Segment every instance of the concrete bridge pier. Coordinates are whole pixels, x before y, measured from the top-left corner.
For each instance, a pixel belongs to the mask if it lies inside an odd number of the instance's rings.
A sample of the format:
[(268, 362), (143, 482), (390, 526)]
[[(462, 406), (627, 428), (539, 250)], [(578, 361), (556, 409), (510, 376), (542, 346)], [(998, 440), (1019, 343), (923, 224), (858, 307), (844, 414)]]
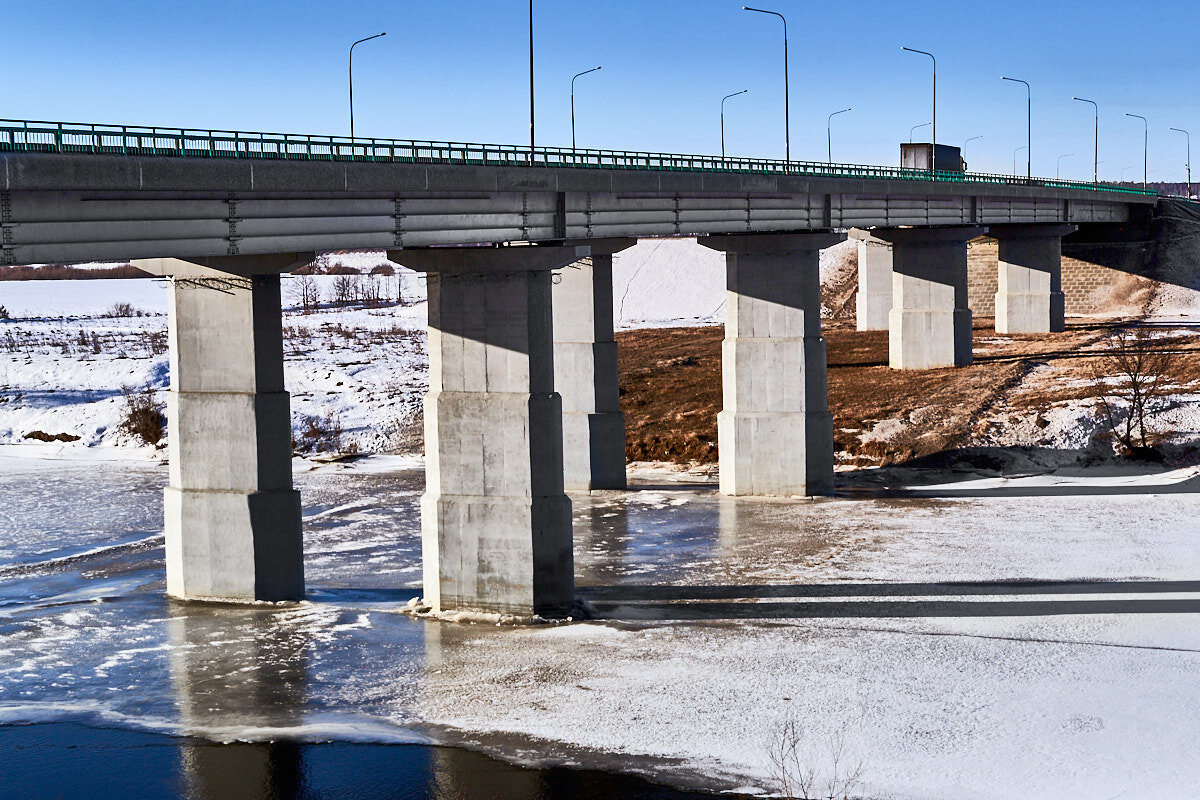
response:
[(893, 306), (889, 314), (889, 361), (892, 369), (923, 369), (968, 365), (972, 363), (972, 314), (968, 305), (967, 282), (967, 243), (983, 233), (980, 227), (875, 229), (873, 235), (892, 245), (893, 291)]
[(290, 398), (284, 387), (280, 272), (311, 260), (314, 254), (209, 258), (201, 264), (166, 258), (132, 262), (136, 267), (169, 278), (169, 351), (171, 383), (167, 404), (169, 435), (169, 487), (164, 491), (167, 594), (184, 599), (251, 601), (300, 600), (304, 595), (300, 497), (292, 484)]
[(422, 500), (424, 593), (426, 602), (439, 611), (472, 610), (525, 615), (562, 613), (574, 602), (571, 505), (563, 486), (562, 402), (554, 387), (554, 344), (551, 273), (590, 254), (587, 247), (513, 246), (389, 251), (389, 259), (428, 275), (430, 388), (425, 400), (426, 492)]
[(833, 450), (832, 421), (828, 409), (826, 344), (820, 329), (819, 251), (845, 240), (843, 234), (799, 233), (751, 235), (717, 235), (700, 238), (700, 244), (727, 253), (727, 318), (722, 353), (724, 399), (718, 422), (721, 493), (729, 495), (795, 496), (827, 493), (833, 489)]
[(893, 279), (892, 274), (892, 252), (891, 245), (875, 236), (869, 231), (854, 228), (849, 235), (858, 241), (858, 290), (856, 298), (856, 309), (857, 331), (884, 331), (889, 329), (889, 316), (892, 306)]
[(989, 227), (989, 233), (998, 240), (998, 289), (995, 299), (995, 328), (998, 333), (1036, 333), (1065, 331), (1065, 298), (1061, 288), (1061, 238), (1077, 230), (1077, 226), (1064, 224), (1024, 224)]
[(622, 489), (626, 487), (625, 426), (619, 403), (618, 350), (613, 330), (612, 255), (637, 243), (635, 239), (587, 240), (592, 257), (560, 270), (553, 288), (555, 387), (563, 399), (564, 486), (569, 491), (589, 491), (595, 489)]

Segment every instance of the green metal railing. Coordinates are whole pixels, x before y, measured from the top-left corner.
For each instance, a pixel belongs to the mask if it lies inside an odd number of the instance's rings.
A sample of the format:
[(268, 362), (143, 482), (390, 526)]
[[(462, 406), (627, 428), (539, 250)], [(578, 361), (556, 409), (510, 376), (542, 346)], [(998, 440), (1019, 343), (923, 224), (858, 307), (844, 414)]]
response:
[(763, 159), (544, 147), (534, 149), (518, 146), (339, 137), (253, 132), (212, 131), (56, 122), (0, 120), (0, 152), (78, 153), (199, 158), (270, 159), (467, 165), (758, 174), (810, 177), (901, 180), (1012, 185), (1157, 196), (1153, 190), (1094, 183), (1001, 175)]

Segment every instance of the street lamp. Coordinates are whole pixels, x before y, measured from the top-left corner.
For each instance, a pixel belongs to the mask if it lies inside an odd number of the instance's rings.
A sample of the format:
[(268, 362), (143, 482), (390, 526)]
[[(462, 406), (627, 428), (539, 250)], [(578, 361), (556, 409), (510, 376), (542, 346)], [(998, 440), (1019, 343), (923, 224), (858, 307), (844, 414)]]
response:
[(576, 150), (575, 119), (575, 80), (579, 77), (602, 69), (602, 65), (597, 67), (584, 71), (575, 75), (571, 81), (571, 119), (572, 141), (572, 150)]
[(1188, 198), (1190, 199), (1192, 195), (1191, 188), (1190, 146), (1190, 133), (1186, 130), (1173, 127), (1169, 130), (1182, 133), (1187, 137), (1187, 160), (1186, 164), (1187, 172), (1187, 188)]
[(349, 93), (350, 115), (350, 137), (353, 141), (354, 135), (354, 121), (353, 98), (353, 53), (354, 49), (358, 44), (378, 38), (386, 36), (385, 32), (379, 34), (361, 39), (355, 42), (350, 46), (349, 57)]
[(910, 130), (910, 134), (909, 143), (912, 143), (915, 132), (915, 130), (931, 125), (932, 124), (928, 122), (913, 126)]
[(1098, 165), (1099, 161), (1098, 156), (1098, 105), (1095, 101), (1077, 97), (1073, 97), (1073, 100), (1093, 104), (1095, 112), (1095, 123), (1094, 166), (1093, 183), (1098, 183)]
[(534, 71), (534, 0), (529, 0), (529, 58), (530, 132), (530, 151), (529, 160), (530, 166), (534, 165), (534, 151), (536, 142), (535, 117), (535, 94)]
[(1124, 184), (1124, 176), (1127, 170), (1134, 168), (1133, 165), (1127, 165), (1129, 166), (1122, 167), (1120, 175), (1120, 182)]
[(1061, 163), (1062, 159), (1069, 157), (1072, 157), (1076, 154), (1065, 154), (1059, 156), (1057, 161), (1056, 170), (1056, 179), (1059, 179), (1060, 175)]
[(1144, 176), (1143, 187), (1145, 190), (1148, 186), (1148, 120), (1143, 116), (1126, 112), (1126, 116), (1137, 118), (1142, 120), (1144, 124)]
[(983, 135), (978, 135), (969, 138), (965, 140), (960, 151), (960, 156), (965, 164), (965, 158), (966, 146), (971, 142), (980, 139), (984, 138)]
[(725, 149), (725, 102), (729, 99), (749, 92), (747, 88), (740, 91), (730, 94), (722, 98), (721, 105), (721, 155), (724, 160), (726, 152)]
[(852, 111), (852, 108), (846, 108), (829, 114), (827, 118), (827, 158), (828, 164), (832, 165), (831, 125), (832, 119), (834, 116)]
[(1024, 80), (1001, 76), (1003, 80), (1021, 83), (1025, 85), (1027, 90), (1027, 144), (1026, 149), (1028, 150), (1027, 157), (1027, 179), (1031, 179), (1031, 89), (1029, 83)]
[(1021, 150), (1027, 150), (1029, 146), (1021, 146), (1015, 149), (1013, 153), (1013, 171), (1012, 173), (1015, 177), (1017, 173), (1016, 161), (1017, 155)]
[(743, 6), (742, 10), (778, 16), (783, 21), (783, 30), (785, 86), (785, 160), (790, 162), (790, 100), (788, 54), (787, 22), (785, 17), (778, 12)]
[(906, 47), (902, 47), (903, 50), (914, 53), (927, 55), (932, 59), (933, 65), (933, 92), (932, 141), (930, 159), (930, 172), (935, 173), (937, 139), (936, 126), (937, 87), (936, 72), (936, 57), (931, 53)]

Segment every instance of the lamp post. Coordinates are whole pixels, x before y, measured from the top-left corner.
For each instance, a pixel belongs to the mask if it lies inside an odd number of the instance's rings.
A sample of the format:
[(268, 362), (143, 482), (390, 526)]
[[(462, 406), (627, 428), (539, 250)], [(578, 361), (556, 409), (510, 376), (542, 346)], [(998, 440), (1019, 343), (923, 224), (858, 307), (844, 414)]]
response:
[(529, 91), (530, 99), (529, 103), (530, 109), (530, 149), (529, 162), (532, 167), (534, 163), (534, 152), (536, 141), (535, 114), (534, 51), (534, 0), (529, 0)]
[(727, 95), (722, 98), (720, 120), (721, 118), (721, 153), (723, 160), (726, 154), (725, 147), (725, 102), (729, 99), (747, 93), (748, 89), (743, 90)]
[(1127, 170), (1132, 169), (1134, 165), (1127, 165), (1129, 166), (1122, 167), (1120, 175), (1120, 182), (1124, 184), (1124, 176)]
[(1002, 76), (1002, 80), (1005, 80), (1025, 84), (1027, 91), (1027, 170), (1027, 179), (1031, 179), (1031, 89), (1029, 83), (1023, 80)]
[(354, 49), (358, 44), (378, 38), (386, 36), (386, 31), (382, 33), (359, 40), (355, 42), (350, 46), (349, 55), (349, 94), (350, 116), (350, 137), (353, 141), (354, 135), (354, 119), (353, 96), (353, 53)]
[(969, 138), (965, 140), (960, 150), (960, 156), (965, 164), (965, 158), (966, 146), (971, 142), (980, 139), (984, 138), (983, 135), (978, 135)]
[(930, 173), (936, 172), (936, 149), (937, 145), (936, 122), (937, 88), (936, 57), (931, 53), (906, 47), (902, 47), (903, 50), (914, 53), (927, 55), (932, 59), (933, 65), (933, 92), (932, 141), (930, 159)]
[(767, 14), (779, 17), (783, 23), (784, 65), (785, 89), (785, 160), (790, 162), (790, 100), (787, 22), (785, 17), (778, 12), (743, 6), (743, 10)]
[(1059, 156), (1057, 161), (1056, 170), (1056, 179), (1059, 179), (1060, 175), (1061, 163), (1062, 159), (1074, 156), (1074, 154), (1065, 154)]
[(827, 163), (832, 165), (831, 123), (834, 116), (852, 111), (852, 108), (846, 108), (835, 112), (828, 115), (827, 120)]
[(1016, 162), (1017, 154), (1022, 150), (1028, 149), (1028, 145), (1024, 146), (1021, 146), (1015, 149), (1013, 153), (1013, 174), (1015, 177), (1017, 173), (1017, 169)]
[(928, 122), (913, 126), (910, 130), (910, 134), (909, 143), (912, 143), (915, 132), (915, 130), (931, 125), (932, 124)]
[(1148, 120), (1143, 116), (1126, 112), (1126, 116), (1137, 118), (1142, 120), (1144, 124), (1144, 176), (1143, 187), (1145, 190), (1148, 186)]
[(1073, 100), (1093, 104), (1095, 113), (1095, 131), (1094, 154), (1094, 164), (1093, 183), (1098, 183), (1098, 165), (1099, 161), (1098, 156), (1098, 105), (1095, 101), (1077, 97), (1074, 97)]
[(1169, 130), (1182, 133), (1187, 137), (1187, 160), (1186, 164), (1187, 178), (1187, 188), (1188, 198), (1190, 199), (1192, 194), (1191, 189), (1190, 145), (1190, 133), (1186, 130), (1173, 127)]
[(584, 71), (573, 76), (571, 83), (571, 119), (572, 141), (572, 150), (576, 149), (575, 109), (575, 80), (579, 77), (602, 69), (602, 65), (597, 67)]

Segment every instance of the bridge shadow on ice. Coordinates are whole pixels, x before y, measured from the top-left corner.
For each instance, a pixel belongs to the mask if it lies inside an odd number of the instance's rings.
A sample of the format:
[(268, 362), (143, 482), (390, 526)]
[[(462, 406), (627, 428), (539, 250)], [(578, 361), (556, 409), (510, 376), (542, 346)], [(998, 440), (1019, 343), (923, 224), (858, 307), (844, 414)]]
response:
[[(1106, 614), (1179, 614), (1200, 613), (1200, 581), (1096, 581), (998, 581), (988, 582), (684, 586), (642, 585), (579, 587), (578, 593), (592, 605), (600, 619), (678, 621), (761, 619), (1017, 617)], [(1120, 595), (1196, 594), (1189, 598), (1120, 597)]]

